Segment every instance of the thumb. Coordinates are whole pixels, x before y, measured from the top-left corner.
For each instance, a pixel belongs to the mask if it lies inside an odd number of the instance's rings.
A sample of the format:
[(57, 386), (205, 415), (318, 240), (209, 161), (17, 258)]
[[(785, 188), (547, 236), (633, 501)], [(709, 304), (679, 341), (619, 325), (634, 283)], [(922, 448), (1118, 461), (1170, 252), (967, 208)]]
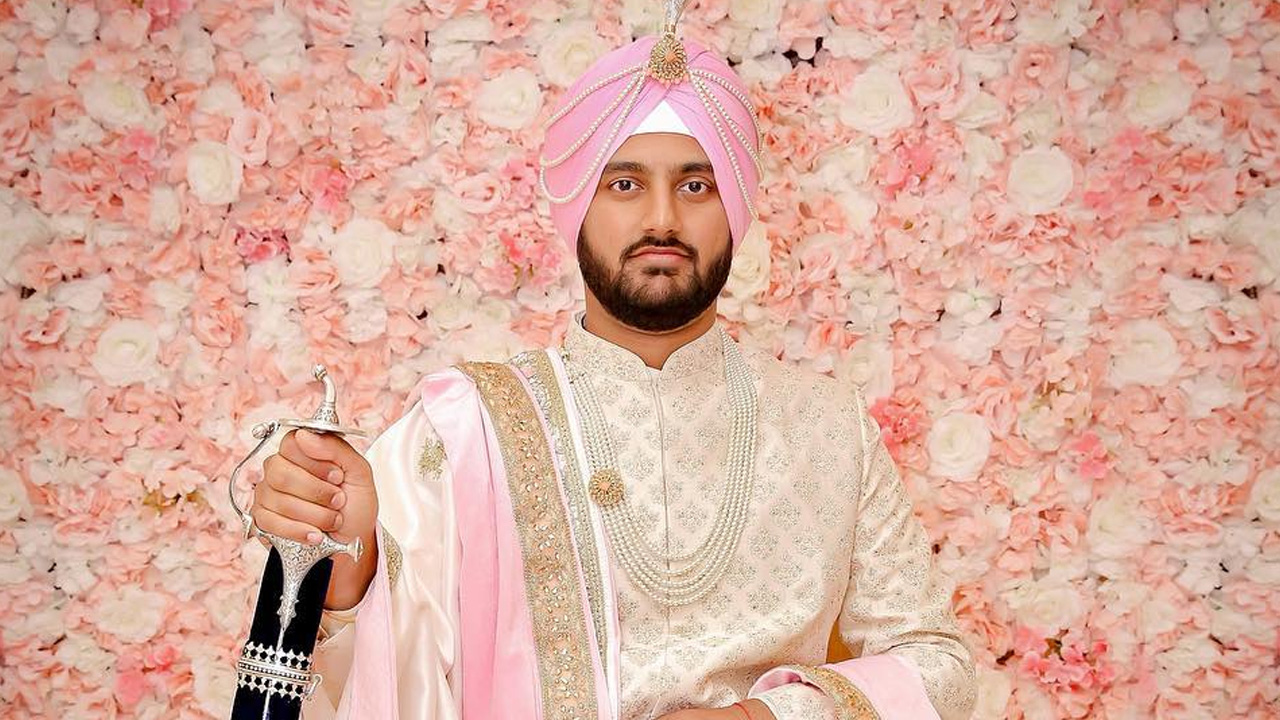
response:
[(372, 485), (371, 469), (365, 458), (340, 436), (332, 433), (320, 433), (300, 428), (295, 434), (299, 449), (312, 459), (331, 463), (341, 469), (343, 476), (342, 482), (357, 485)]

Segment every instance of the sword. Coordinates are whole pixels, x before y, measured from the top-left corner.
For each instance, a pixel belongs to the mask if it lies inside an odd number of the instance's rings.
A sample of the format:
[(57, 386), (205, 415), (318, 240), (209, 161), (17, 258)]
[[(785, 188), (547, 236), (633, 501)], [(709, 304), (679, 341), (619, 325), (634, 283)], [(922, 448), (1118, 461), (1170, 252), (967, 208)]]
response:
[(243, 526), (246, 540), (258, 535), (267, 539), (271, 548), (261, 582), (250, 633), (237, 662), (237, 689), (230, 716), (232, 720), (295, 720), (300, 717), (302, 703), (314, 693), (323, 677), (312, 672), (313, 654), (332, 567), (331, 556), (343, 552), (358, 561), (364, 549), (359, 536), (344, 544), (323, 533), (321, 542), (312, 546), (260, 530), (236, 498), (236, 478), (242, 469), (281, 429), (298, 428), (344, 436), (367, 437), (365, 431), (340, 425), (336, 409), (336, 389), (323, 364), (313, 366), (314, 378), (324, 383), (324, 398), (310, 420), (283, 419), (257, 424), (252, 429), (253, 437), (259, 439), (257, 446), (232, 470), (229, 485), (230, 502)]

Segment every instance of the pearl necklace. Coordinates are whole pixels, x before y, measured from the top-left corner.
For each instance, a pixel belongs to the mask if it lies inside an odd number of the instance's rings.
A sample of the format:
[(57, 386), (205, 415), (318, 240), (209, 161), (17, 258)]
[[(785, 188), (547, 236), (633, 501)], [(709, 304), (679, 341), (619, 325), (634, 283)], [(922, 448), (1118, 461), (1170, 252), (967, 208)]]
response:
[(732, 422), (725, 494), (708, 537), (694, 550), (681, 554), (668, 554), (654, 549), (644, 537), (624, 489), (618, 466), (616, 449), (591, 381), (581, 368), (569, 368), (569, 379), (584, 425), (585, 444), (590, 474), (589, 493), (601, 512), (602, 523), (619, 563), (635, 585), (656, 602), (667, 607), (683, 606), (699, 600), (714, 588), (729, 565), (745, 528), (753, 483), (757, 433), (757, 401), (750, 374), (738, 348), (722, 329), (718, 329), (722, 342)]

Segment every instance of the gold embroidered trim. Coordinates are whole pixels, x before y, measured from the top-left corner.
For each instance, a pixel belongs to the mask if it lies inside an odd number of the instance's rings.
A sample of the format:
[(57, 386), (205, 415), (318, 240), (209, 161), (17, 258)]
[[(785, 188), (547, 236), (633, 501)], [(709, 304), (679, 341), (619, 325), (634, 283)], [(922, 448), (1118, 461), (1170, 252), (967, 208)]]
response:
[(513, 367), (495, 363), (463, 363), (457, 367), (476, 383), (494, 426), (507, 474), (515, 521), (523, 552), (526, 597), (531, 616), (542, 690), (543, 717), (547, 720), (579, 720), (595, 717), (598, 713), (591, 656), (568, 520), (560, 499), (552, 453), (533, 402)]
[(545, 351), (529, 351), (516, 356), (512, 361), (524, 374), (536, 400), (551, 429), (557, 455), (563, 465), (561, 475), (570, 513), (570, 520), (579, 552), (578, 556), (586, 586), (601, 667), (607, 670), (608, 664), (607, 631), (603, 581), (595, 541), (595, 533), (591, 523), (587, 494), (583, 486), (565, 403), (552, 363)]
[(417, 468), (421, 479), (439, 479), (446, 458), (443, 446), (439, 439), (431, 436), (424, 445), (418, 460)]
[(381, 547), (385, 551), (389, 580), (388, 588), (394, 588), (401, 572), (403, 561), (403, 556), (401, 548), (395, 538), (379, 523), (378, 528), (380, 536)]
[(880, 720), (880, 716), (870, 701), (856, 686), (841, 674), (829, 668), (800, 665), (787, 665), (782, 667), (800, 676), (802, 680), (824, 692), (836, 704), (837, 716), (840, 720)]

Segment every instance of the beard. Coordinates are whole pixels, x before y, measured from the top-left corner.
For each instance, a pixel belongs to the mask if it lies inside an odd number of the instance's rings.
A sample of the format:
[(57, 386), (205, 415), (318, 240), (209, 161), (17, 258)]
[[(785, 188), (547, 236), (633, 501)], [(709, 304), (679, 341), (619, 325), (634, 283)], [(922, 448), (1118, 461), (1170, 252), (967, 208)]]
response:
[[(620, 254), (616, 271), (612, 271), (607, 263), (593, 251), (584, 234), (580, 229), (577, 245), (579, 264), (585, 284), (607, 312), (619, 322), (636, 329), (649, 332), (667, 332), (686, 326), (709, 308), (716, 300), (728, 279), (733, 253), (731, 237), (725, 241), (723, 250), (714, 259), (705, 274), (699, 270), (698, 254), (695, 249), (675, 238), (665, 239), (646, 236), (625, 248)], [(689, 256), (693, 270), (691, 276), (664, 268), (647, 268), (627, 267), (634, 253), (645, 247), (670, 247), (678, 249)], [(662, 276), (671, 278), (664, 288), (655, 288), (650, 280)]]

